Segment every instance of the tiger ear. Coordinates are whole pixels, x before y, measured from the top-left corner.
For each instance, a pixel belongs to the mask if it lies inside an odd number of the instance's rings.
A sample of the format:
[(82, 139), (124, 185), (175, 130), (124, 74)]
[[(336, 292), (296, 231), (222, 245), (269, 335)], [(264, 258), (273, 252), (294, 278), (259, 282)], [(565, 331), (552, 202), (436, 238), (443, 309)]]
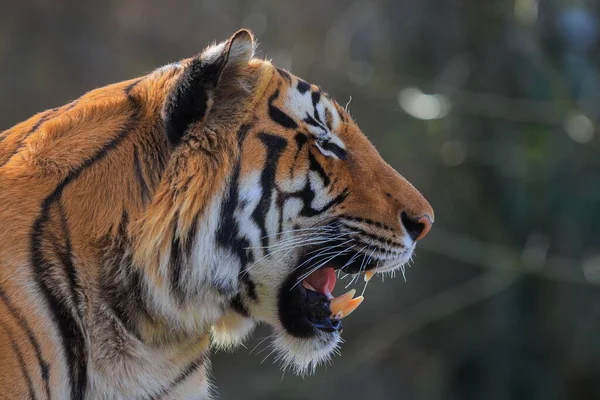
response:
[(165, 132), (170, 143), (176, 145), (186, 133), (191, 124), (206, 120), (214, 100), (214, 93), (220, 82), (235, 75), (240, 68), (248, 64), (254, 55), (255, 43), (252, 33), (248, 30), (242, 29), (237, 32), (228, 40), (217, 45), (211, 46), (191, 60), (166, 99), (163, 111), (163, 117)]

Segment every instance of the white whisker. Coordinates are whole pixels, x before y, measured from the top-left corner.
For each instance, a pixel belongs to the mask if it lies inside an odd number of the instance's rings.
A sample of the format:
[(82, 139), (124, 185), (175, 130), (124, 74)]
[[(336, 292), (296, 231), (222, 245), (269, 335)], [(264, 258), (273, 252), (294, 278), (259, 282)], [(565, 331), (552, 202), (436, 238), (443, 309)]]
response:
[(311, 254), (318, 251), (318, 254), (310, 258), (302, 263), (293, 269), (295, 270), (305, 265), (317, 257), (321, 255), (326, 252), (331, 251), (331, 250), (350, 242), (354, 240), (352, 239), (348, 240), (348, 241), (338, 244), (327, 246), (326, 247), (322, 249), (318, 249), (312, 252), (307, 253), (307, 255)]
[(292, 288), (292, 289), (301, 282), (307, 277), (311, 274), (316, 271), (320, 268), (325, 265), (333, 259), (338, 256), (351, 249), (352, 248), (344, 248), (326, 260), (322, 262), (315, 267), (311, 269), (301, 277), (299, 279), (296, 283)]
[(305, 228), (293, 229), (275, 233), (274, 234), (266, 235), (260, 238), (263, 239), (268, 238), (280, 235), (291, 233), (307, 231), (332, 231), (337, 229), (336, 227), (328, 225), (324, 225), (326, 226), (318, 226)]
[[(251, 269), (257, 265), (262, 261), (267, 258), (271, 257), (273, 255), (282, 251), (288, 250), (288, 252), (298, 248), (310, 245), (316, 245), (333, 241), (347, 235), (343, 234), (335, 237), (329, 238), (322, 237), (311, 239), (303, 239), (288, 245), (283, 248), (272, 251), (253, 263), (252, 265), (246, 268), (246, 270), (239, 276), (243, 276), (248, 273)], [(314, 251), (324, 250), (322, 249), (318, 249)], [(315, 251), (306, 254), (311, 254)]]
[[(257, 345), (253, 347), (253, 348), (248, 354), (250, 355), (262, 344), (267, 340), (270, 338), (274, 338), (276, 336), (274, 335), (268, 335), (261, 339)], [(260, 351), (259, 353), (256, 354), (260, 354)], [(265, 348), (267, 348), (266, 346)]]

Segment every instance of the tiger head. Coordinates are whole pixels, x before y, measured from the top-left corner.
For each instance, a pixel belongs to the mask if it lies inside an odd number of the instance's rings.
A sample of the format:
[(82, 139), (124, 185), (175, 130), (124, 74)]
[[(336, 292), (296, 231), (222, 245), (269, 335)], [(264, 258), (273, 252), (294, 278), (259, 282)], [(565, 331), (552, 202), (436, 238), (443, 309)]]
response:
[(351, 292), (334, 298), (333, 294), (337, 272), (354, 275), (391, 272), (402, 268), (412, 257), (417, 241), (425, 236), (435, 220), (430, 204), (411, 184), (384, 161), (347, 112), (321, 89), (263, 60), (253, 58), (255, 44), (251, 34), (243, 29), (225, 42), (207, 49), (195, 58), (165, 67), (155, 73), (175, 76), (162, 110), (162, 119), (172, 155), (151, 202), (137, 224), (137, 261), (142, 265), (152, 258), (151, 279), (165, 294), (159, 299), (175, 298), (181, 314), (215, 318), (211, 324), (214, 344), (238, 343), (257, 322), (267, 322), (275, 331), (273, 346), (284, 365), (292, 365), (300, 373), (312, 371), (315, 366), (329, 358), (341, 341), (342, 319), (356, 308), (362, 299)]

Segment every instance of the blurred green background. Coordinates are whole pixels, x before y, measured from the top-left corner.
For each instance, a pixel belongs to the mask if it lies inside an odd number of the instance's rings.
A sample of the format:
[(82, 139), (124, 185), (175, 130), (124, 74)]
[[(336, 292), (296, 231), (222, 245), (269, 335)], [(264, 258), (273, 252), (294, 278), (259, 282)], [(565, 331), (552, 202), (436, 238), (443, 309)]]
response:
[(258, 54), (324, 88), (342, 104), (353, 98), (348, 109), (385, 158), (426, 195), (436, 211), (436, 225), (419, 247), (414, 265), (393, 281), (370, 283), (364, 304), (345, 323), (343, 355), (306, 380), (278, 370), (264, 343), (248, 354), (270, 332), (263, 327), (246, 346), (233, 353), (216, 353), (213, 358), (213, 377), (221, 399), (600, 399), (600, 145), (598, 125), (600, 114), (600, 2), (567, 0), (386, 0), (221, 1), (117, 0), (103, 1), (1, 0), (0, 29), (0, 131), (38, 111), (65, 103), (92, 88), (144, 74), (161, 65), (198, 53), (210, 41), (223, 40), (242, 26), (253, 29), (260, 43)]

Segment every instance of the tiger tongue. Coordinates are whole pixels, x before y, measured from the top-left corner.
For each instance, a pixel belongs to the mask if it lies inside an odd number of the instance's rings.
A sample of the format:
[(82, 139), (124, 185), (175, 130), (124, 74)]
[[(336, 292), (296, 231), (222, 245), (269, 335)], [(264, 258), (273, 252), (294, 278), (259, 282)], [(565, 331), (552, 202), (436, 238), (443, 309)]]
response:
[(336, 277), (335, 272), (333, 268), (325, 268), (316, 271), (309, 275), (304, 281), (313, 288), (317, 292), (325, 295), (330, 298), (334, 296), (330, 295), (333, 291), (336, 283)]

